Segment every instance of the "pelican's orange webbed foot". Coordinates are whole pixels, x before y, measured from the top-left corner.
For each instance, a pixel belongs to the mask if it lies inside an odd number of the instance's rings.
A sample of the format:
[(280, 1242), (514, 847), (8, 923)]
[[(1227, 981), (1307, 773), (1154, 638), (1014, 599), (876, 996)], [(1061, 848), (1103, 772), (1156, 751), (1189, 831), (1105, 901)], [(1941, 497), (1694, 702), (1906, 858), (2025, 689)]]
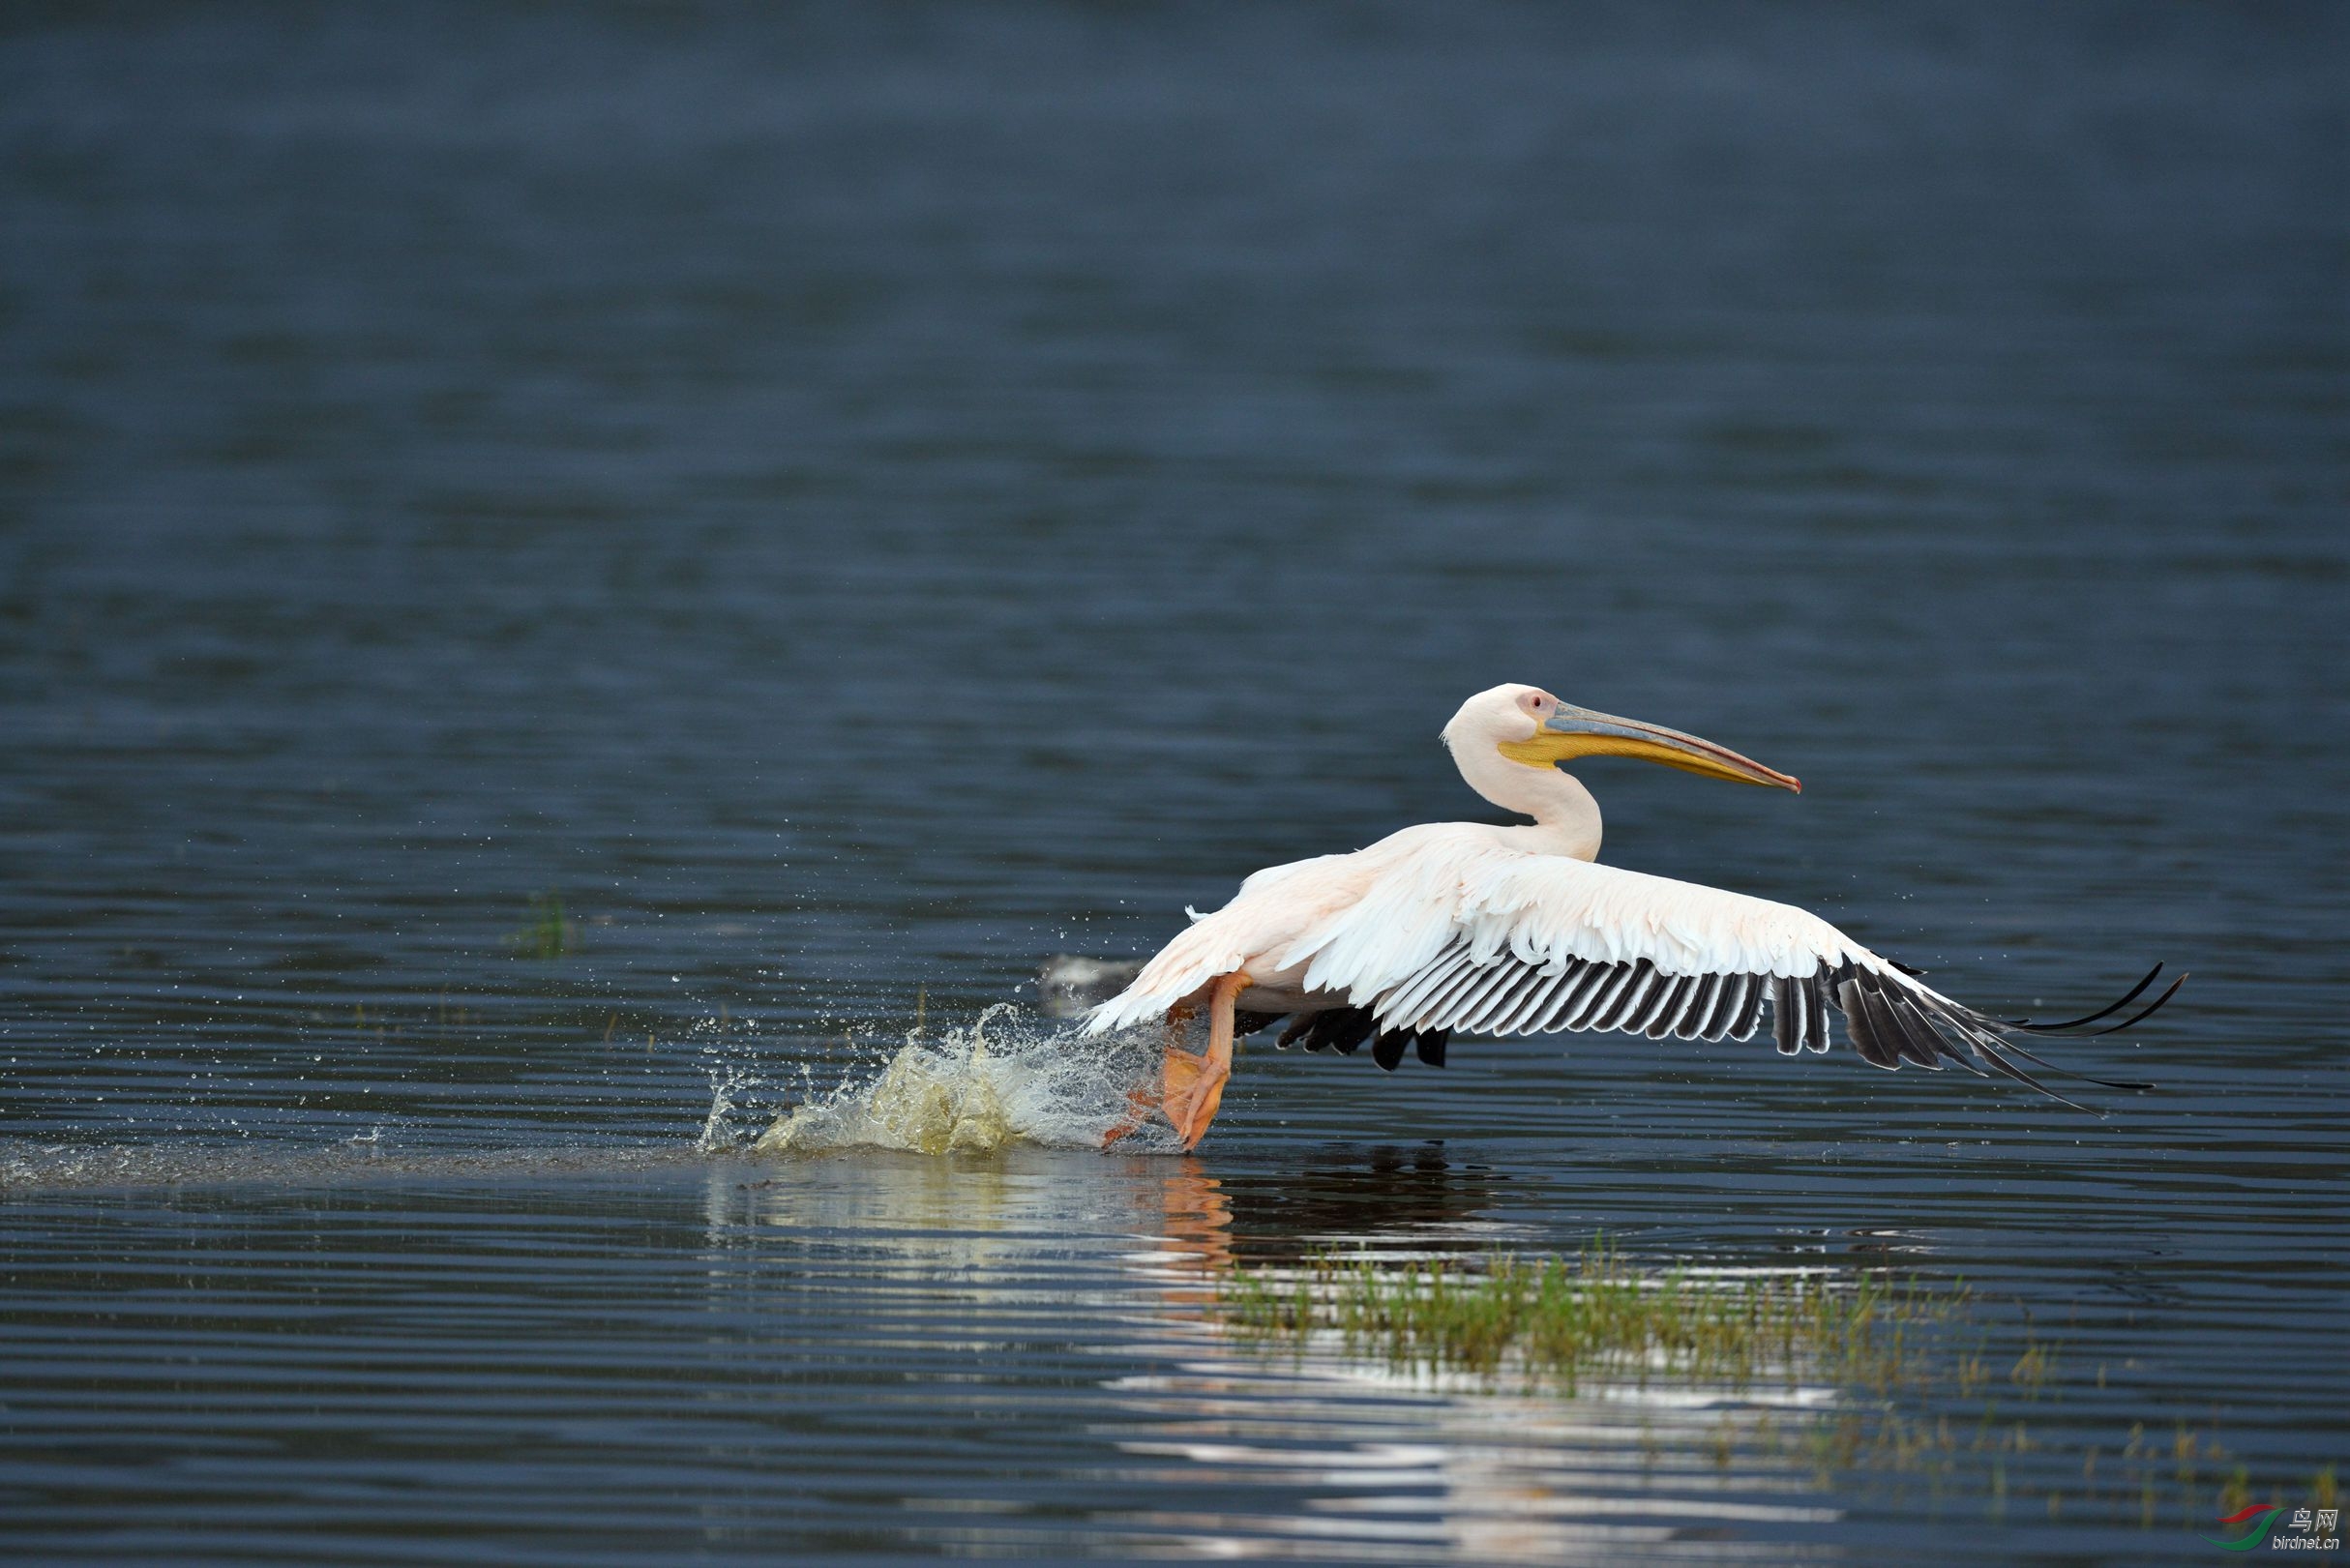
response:
[[(1169, 1032), (1156, 1106), (1164, 1111), (1186, 1151), (1197, 1145), (1217, 1113), (1229, 1073), (1234, 1045), (1234, 999), (1252, 981), (1245, 972), (1219, 977), (1209, 988), (1210, 1036), (1208, 1050), (1203, 1057), (1181, 1048), (1182, 1027), (1194, 1014), (1189, 1001), (1169, 1011)], [(1129, 1097), (1130, 1115), (1103, 1136), (1101, 1146), (1105, 1151), (1142, 1126), (1154, 1105), (1148, 1090), (1137, 1088)]]
[[(1146, 1088), (1139, 1087), (1129, 1093), (1127, 1116), (1104, 1135), (1099, 1147), (1105, 1151), (1136, 1131), (1166, 1103), (1168, 1090), (1175, 1083), (1174, 1070), (1171, 1066), (1163, 1070), (1161, 1090), (1155, 1094)], [(1187, 1000), (1170, 1009), (1166, 1019), (1166, 1055), (1170, 1065), (1177, 1057), (1197, 1061), (1181, 1049), (1185, 1027), (1196, 1013), (1195, 1005)]]
[(1209, 991), (1210, 1038), (1205, 1057), (1170, 1050), (1163, 1069), (1165, 1109), (1186, 1151), (1194, 1147), (1204, 1137), (1216, 1114), (1229, 1078), (1234, 1040), (1234, 1000), (1253, 981), (1243, 970), (1214, 980)]
[(1163, 1104), (1169, 1119), (1186, 1151), (1194, 1147), (1205, 1134), (1219, 1108), (1224, 1087), (1230, 1077), (1229, 1067), (1212, 1056), (1204, 1057), (1171, 1050), (1165, 1059)]

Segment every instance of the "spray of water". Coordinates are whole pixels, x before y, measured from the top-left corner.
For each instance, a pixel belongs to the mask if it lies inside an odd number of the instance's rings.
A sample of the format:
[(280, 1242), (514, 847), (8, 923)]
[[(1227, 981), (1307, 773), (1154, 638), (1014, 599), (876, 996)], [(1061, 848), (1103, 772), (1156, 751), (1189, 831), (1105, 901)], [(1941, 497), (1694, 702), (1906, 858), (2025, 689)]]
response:
[[(937, 1035), (916, 1029), (878, 1076), (852, 1080), (812, 1097), (780, 1119), (751, 1145), (755, 1154), (795, 1154), (863, 1146), (943, 1154), (989, 1152), (1017, 1141), (1067, 1147), (1098, 1147), (1107, 1132), (1133, 1117), (1134, 1095), (1154, 1093), (1163, 1043), (1154, 1029), (1103, 1038), (1046, 1023), (1006, 1003), (991, 1007), (967, 1028)], [(1163, 1118), (1152, 1117), (1118, 1145), (1122, 1152), (1173, 1151), (1177, 1141)]]
[(705, 1120), (695, 1145), (698, 1152), (711, 1154), (730, 1147), (734, 1140), (729, 1130), (729, 1119), (737, 1109), (736, 1096), (738, 1092), (759, 1087), (760, 1080), (736, 1064), (721, 1062), (707, 1068), (713, 1097)]

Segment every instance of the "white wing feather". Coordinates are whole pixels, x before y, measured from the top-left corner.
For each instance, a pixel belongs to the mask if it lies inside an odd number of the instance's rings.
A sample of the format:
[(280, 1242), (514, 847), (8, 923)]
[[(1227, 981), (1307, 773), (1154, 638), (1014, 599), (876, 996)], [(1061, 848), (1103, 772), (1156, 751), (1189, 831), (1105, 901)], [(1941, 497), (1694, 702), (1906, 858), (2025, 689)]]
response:
[(1531, 854), (1508, 842), (1507, 831), (1474, 824), (1432, 824), (1404, 830), (1363, 850), (1269, 868), (1249, 877), (1231, 903), (1192, 924), (1148, 963), (1125, 992), (1094, 1011), (1089, 1027), (1100, 1032), (1161, 1015), (1216, 977), (1253, 963), (1286, 973), (1303, 965), (1302, 990), (1370, 1007), (1465, 941), (1477, 967), (1508, 958), (1557, 974), (1572, 961), (1622, 962), (1645, 959), (1665, 975), (1746, 974), (1803, 977), (1847, 962), (1889, 975), (1891, 967), (1819, 918), (1796, 907), (1732, 892), (1554, 855)]
[(1796, 907), (1728, 891), (1560, 856), (1527, 854), (1502, 844), (1463, 843), (1455, 854), (1415, 856), (1379, 875), (1353, 905), (1298, 934), (1283, 962), (1310, 962), (1305, 983), (1311, 990), (1343, 991), (1352, 1005), (1369, 1005), (1456, 944), (1467, 943), (1472, 962), (1481, 967), (1504, 957), (1557, 974), (1571, 961), (1624, 962), (1645, 959), (1665, 975), (1762, 974), (1807, 978), (1826, 965), (1851, 962), (1889, 974), (1891, 967), (1820, 918)]

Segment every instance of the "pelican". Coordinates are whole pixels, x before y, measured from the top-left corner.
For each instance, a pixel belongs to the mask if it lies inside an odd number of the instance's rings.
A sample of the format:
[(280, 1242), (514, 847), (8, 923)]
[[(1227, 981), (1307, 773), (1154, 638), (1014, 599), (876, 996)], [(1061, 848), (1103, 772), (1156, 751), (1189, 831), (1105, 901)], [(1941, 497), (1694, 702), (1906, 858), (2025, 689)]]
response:
[[(2064, 1101), (2014, 1058), (2062, 1072), (2014, 1042), (2016, 1033), (2075, 1029), (2110, 1017), (2147, 991), (2161, 964), (2111, 1007), (2060, 1024), (1991, 1019), (1923, 985), (1918, 971), (1873, 953), (1808, 911), (1746, 895), (1598, 864), (1602, 816), (1591, 792), (1557, 764), (1590, 756), (1630, 756), (1719, 780), (1800, 792), (1800, 781), (1690, 734), (1576, 707), (1536, 687), (1505, 683), (1470, 697), (1441, 733), (1466, 783), (1493, 806), (1532, 818), (1531, 826), (1446, 822), (1407, 827), (1362, 849), (1269, 867), (1247, 877), (1231, 902), (1194, 922), (1149, 960), (1122, 991), (1090, 1011), (1086, 1027), (1096, 1034), (1161, 1019), (1169, 1031), (1157, 1102), (1187, 1150), (1207, 1132), (1230, 1076), (1234, 1038), (1293, 1016), (1279, 1043), (1352, 1052), (1368, 1037), (1378, 1065), (1393, 1071), (1409, 1047), (1427, 1064), (1441, 1067), (1453, 1030), (1499, 1036), (1606, 1029), (1688, 1040), (1750, 1039), (1769, 1006), (1778, 1052), (1828, 1051), (1832, 1011), (1861, 1057), (1877, 1067), (1959, 1065), (1981, 1077), (1987, 1068)], [(1210, 1029), (1204, 1056), (1182, 1047), (1182, 1028), (1205, 1005)], [(1129, 1134), (1155, 1109), (1145, 1099), (1103, 1146)], [(2177, 992), (2183, 974), (2148, 1007), (2113, 1029), (2136, 1024)], [(2085, 1080), (2118, 1089), (2148, 1085)]]

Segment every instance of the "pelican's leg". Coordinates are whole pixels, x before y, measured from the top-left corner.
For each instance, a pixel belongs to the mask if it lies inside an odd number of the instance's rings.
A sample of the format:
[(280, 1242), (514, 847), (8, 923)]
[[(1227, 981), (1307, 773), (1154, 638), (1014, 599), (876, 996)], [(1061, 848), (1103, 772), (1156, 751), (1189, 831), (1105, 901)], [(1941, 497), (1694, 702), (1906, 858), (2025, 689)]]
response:
[(1138, 1129), (1165, 1101), (1167, 1088), (1174, 1080), (1173, 1062), (1178, 1058), (1191, 1062), (1197, 1062), (1182, 1048), (1187, 1025), (1196, 1013), (1194, 1001), (1186, 1000), (1170, 1009), (1165, 1020), (1165, 1055), (1169, 1066), (1163, 1069), (1161, 1091), (1155, 1095), (1146, 1088), (1137, 1088), (1129, 1094), (1129, 1114), (1102, 1137), (1100, 1147), (1106, 1150)]
[(1218, 978), (1209, 990), (1210, 1040), (1205, 1058), (1171, 1049), (1164, 1063), (1164, 1109), (1187, 1151), (1198, 1143), (1216, 1114), (1229, 1075), (1234, 1041), (1234, 1006), (1237, 995), (1252, 982), (1247, 972), (1237, 972)]

